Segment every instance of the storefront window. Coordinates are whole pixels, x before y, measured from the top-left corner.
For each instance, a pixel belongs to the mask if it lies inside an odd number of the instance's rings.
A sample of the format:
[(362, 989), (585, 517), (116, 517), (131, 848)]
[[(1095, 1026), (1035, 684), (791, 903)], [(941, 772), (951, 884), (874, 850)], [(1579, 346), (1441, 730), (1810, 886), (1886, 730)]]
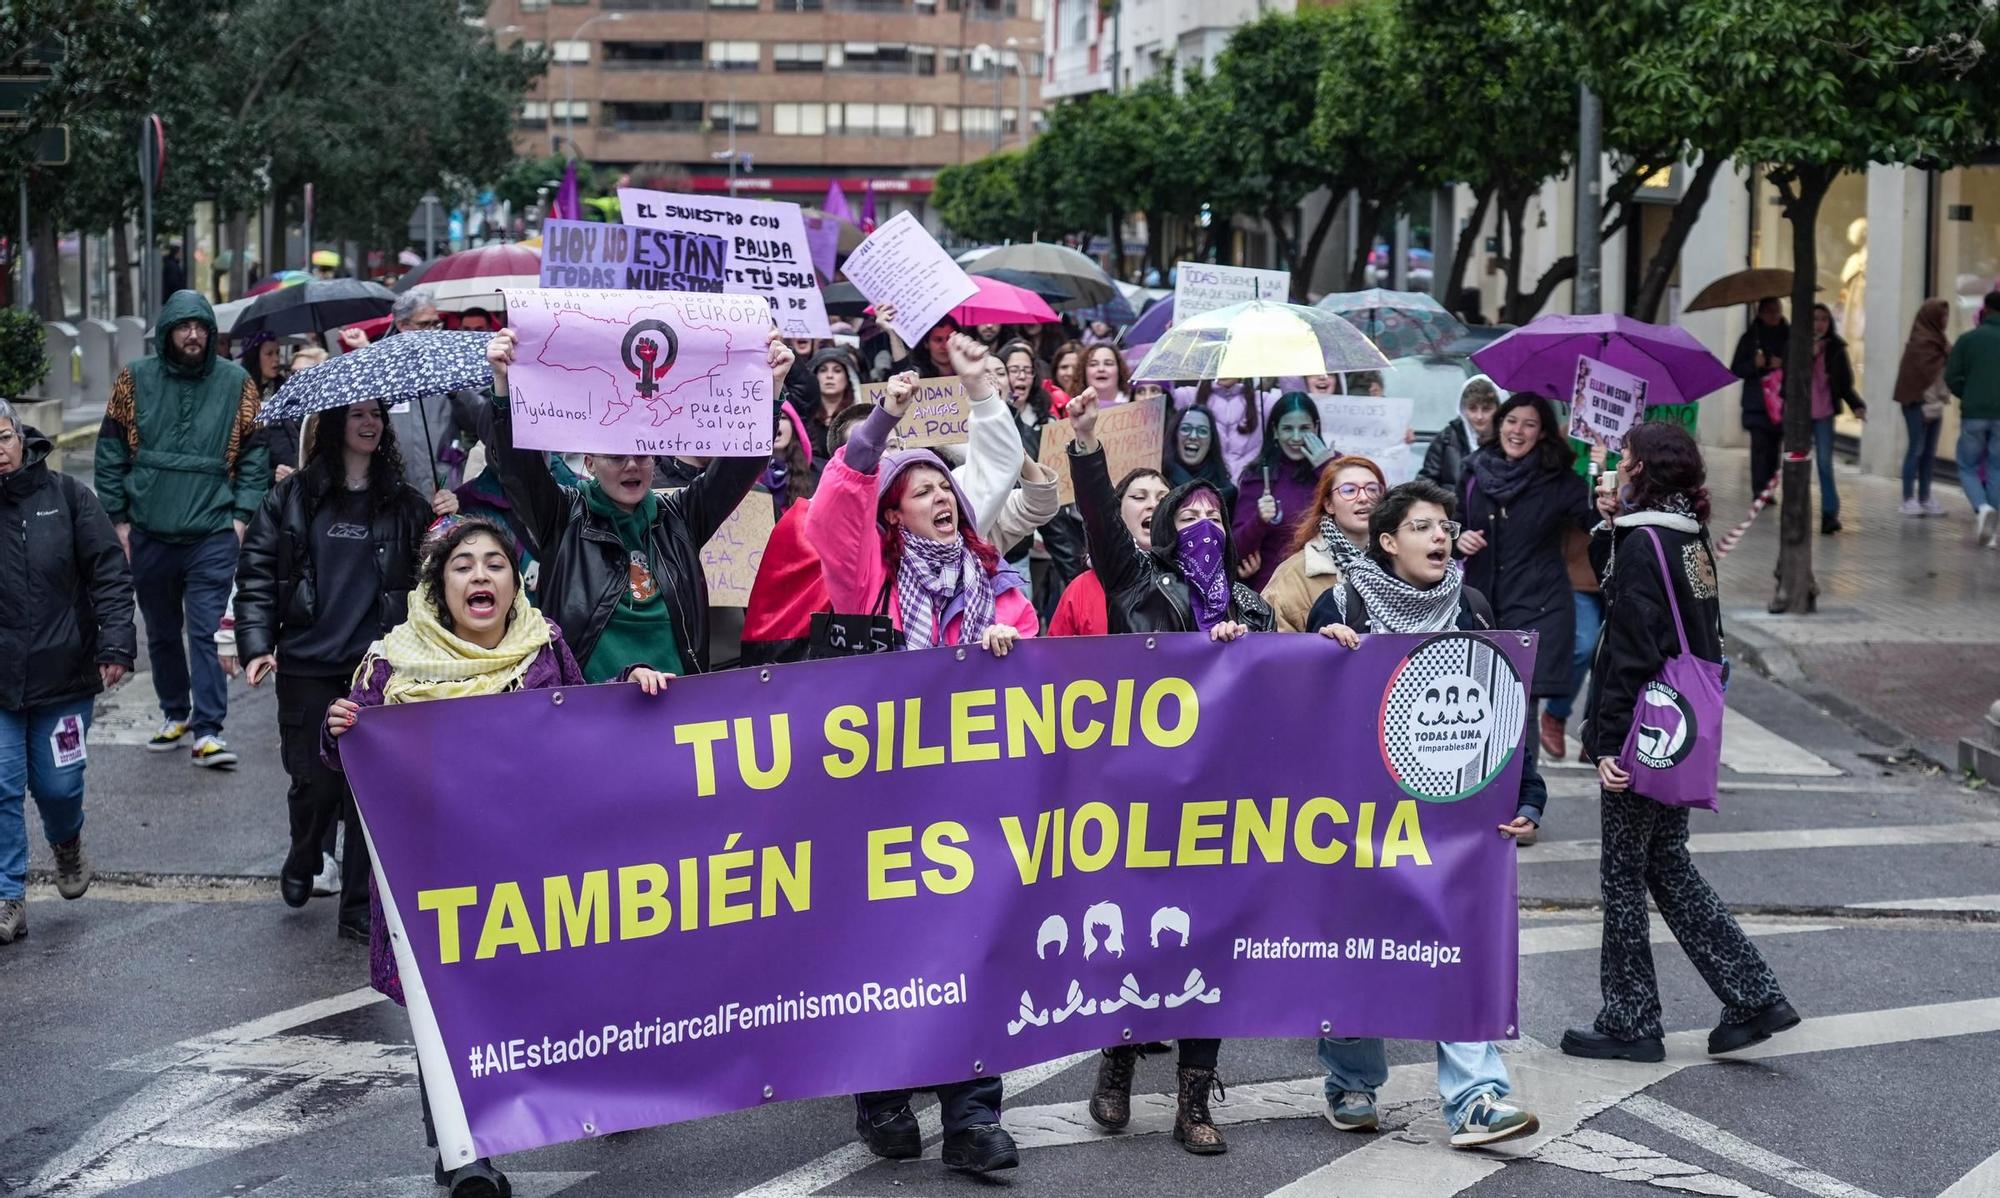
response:
[[(1846, 172), (1835, 179), (1822, 203), (1815, 231), (1817, 266), (1817, 302), (1826, 304), (1834, 314), (1836, 331), (1845, 342), (1854, 369), (1856, 390), (1865, 395), (1866, 364), (1863, 344), (1865, 296), (1868, 280), (1867, 178), (1865, 172)], [(1757, 267), (1792, 268), (1792, 229), (1784, 217), (1779, 195), (1760, 170), (1752, 197), (1755, 207), (1752, 262)], [(1846, 412), (1836, 422), (1836, 431), (1858, 437), (1862, 429), (1859, 421)], [(1894, 370), (1893, 360), (1884, 369)]]
[[(1975, 326), (1985, 294), (2000, 287), (2000, 165), (1953, 169), (1935, 176), (1935, 207), (1932, 214), (1934, 274), (1926, 294), (1950, 300), (1951, 314), (1948, 334), (1954, 341)], [(1940, 456), (1950, 458), (1955, 452), (1959, 416), (1957, 404), (1947, 404), (1939, 448)]]

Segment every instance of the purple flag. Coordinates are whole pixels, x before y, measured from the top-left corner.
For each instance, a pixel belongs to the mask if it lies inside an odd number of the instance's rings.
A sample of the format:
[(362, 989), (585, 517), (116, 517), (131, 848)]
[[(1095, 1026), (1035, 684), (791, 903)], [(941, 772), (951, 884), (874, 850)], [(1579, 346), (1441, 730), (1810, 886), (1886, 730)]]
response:
[(576, 164), (572, 157), (566, 165), (563, 178), (552, 204), (550, 218), (573, 221), (582, 219)]
[(1266, 633), (1221, 646), (1191, 633), (1031, 640), (1001, 659), (972, 647), (882, 654), (687, 677), (652, 699), (630, 684), (571, 687), (365, 710), (341, 745), (371, 849), (445, 1160), (461, 1160), (781, 1101), (987, 1076), (1100, 1046), (1187, 1037), (1372, 1036), (1461, 1041), (1515, 1036), (1518, 935), (1514, 844), (1492, 830), (1516, 812), (1533, 638), (1510, 633), (1369, 637), (1353, 652), (1320, 637)]

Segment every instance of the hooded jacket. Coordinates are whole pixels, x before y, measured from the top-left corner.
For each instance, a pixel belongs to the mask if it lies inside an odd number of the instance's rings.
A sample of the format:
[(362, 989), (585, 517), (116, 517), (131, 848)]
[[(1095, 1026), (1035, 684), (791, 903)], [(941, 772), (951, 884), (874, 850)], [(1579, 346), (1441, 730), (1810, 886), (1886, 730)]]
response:
[[(588, 662), (621, 599), (630, 593), (630, 558), (611, 522), (590, 509), (579, 489), (557, 483), (543, 451), (518, 448), (512, 443), (510, 405), (497, 401), (489, 451), (498, 462), (508, 499), (528, 534), (540, 566), (538, 597), (541, 611), (556, 622), (576, 659)], [(709, 598), (699, 550), (745, 498), (765, 467), (766, 458), (718, 457), (690, 485), (662, 497), (648, 532), (649, 560), (656, 585), (664, 595), (676, 645), (691, 673), (709, 670)]]
[[(1091, 565), (1103, 587), (1109, 633), (1198, 631), (1191, 594), (1172, 557), (1176, 540), (1175, 515), (1197, 490), (1214, 490), (1207, 482), (1191, 482), (1176, 488), (1160, 501), (1151, 524), (1152, 549), (1143, 549), (1132, 539), (1119, 513), (1119, 505), (1102, 448), (1085, 455), (1070, 447), (1071, 472), (1088, 542)], [(1255, 631), (1272, 631), (1275, 616), (1263, 599), (1236, 579), (1237, 556), (1227, 525), (1223, 525), (1226, 576), (1232, 580), (1229, 618)]]
[(1894, 402), (1903, 407), (1912, 407), (1922, 404), (1926, 390), (1941, 378), (1948, 359), (1951, 344), (1946, 331), (1950, 312), (1950, 303), (1940, 297), (1924, 300), (1915, 318), (1899, 364), (1893, 391)]
[(108, 517), (89, 488), (46, 465), (52, 442), (33, 428), (22, 426), (23, 464), (0, 479), (0, 610), (0, 709), (15, 712), (98, 693), (102, 689), (98, 664), (132, 665), (135, 659), (134, 595), (128, 564)]
[[(1601, 525), (1593, 537), (1593, 558), (1601, 563), (1606, 607), (1602, 635), (1592, 666), (1586, 723), (1581, 738), (1587, 756), (1616, 758), (1623, 750), (1641, 689), (1652, 680), (1667, 659), (1681, 652), (1667, 590), (1671, 586), (1683, 618), (1690, 653), (1714, 663), (1724, 659), (1716, 562), (1705, 530), (1692, 517), (1657, 511), (1639, 511), (1618, 517), (1608, 529)], [(1645, 528), (1659, 536), (1668, 574), (1663, 579), (1659, 562)], [(1721, 735), (1719, 728), (1703, 734)]]
[[(94, 483), (105, 512), (114, 524), (130, 523), (157, 540), (190, 543), (231, 528), (233, 521), (250, 522), (271, 482), (268, 451), (255, 423), (261, 400), (255, 383), (238, 364), (216, 356), (217, 331), (212, 306), (197, 292), (185, 290), (169, 295), (155, 323), (155, 337), (161, 353), (130, 363), (116, 380), (96, 445)], [(165, 353), (170, 329), (186, 320), (200, 321), (210, 334), (202, 359), (191, 367), (178, 364)]]
[(859, 384), (852, 355), (844, 347), (829, 347), (815, 352), (807, 365), (805, 386), (795, 390), (788, 389), (787, 398), (804, 422), (808, 443), (811, 447), (813, 461), (823, 466), (833, 447), (828, 445), (829, 422), (819, 397), (817, 375), (821, 366), (830, 363), (839, 365), (848, 377), (850, 401), (859, 401)]
[(1418, 475), (1456, 492), (1462, 479), (1465, 459), (1478, 449), (1478, 441), (1464, 415), (1465, 392), (1476, 383), (1484, 383), (1499, 392), (1497, 385), (1484, 373), (1467, 378), (1461, 387), (1458, 412), (1438, 433), (1429, 444)]

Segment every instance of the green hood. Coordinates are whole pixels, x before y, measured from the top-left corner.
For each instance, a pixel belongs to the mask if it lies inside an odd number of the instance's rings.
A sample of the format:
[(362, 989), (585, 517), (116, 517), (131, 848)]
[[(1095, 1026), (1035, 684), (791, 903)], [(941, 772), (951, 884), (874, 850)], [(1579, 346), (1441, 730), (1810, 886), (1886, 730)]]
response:
[[(193, 289), (184, 289), (169, 295), (162, 307), (154, 325), (155, 341), (160, 357), (171, 373), (185, 377), (198, 378), (208, 375), (216, 357), (218, 333), (213, 307), (206, 298)], [(167, 352), (169, 330), (175, 325), (191, 319), (199, 321), (207, 327), (208, 337), (205, 355), (195, 367), (183, 367), (172, 359)]]

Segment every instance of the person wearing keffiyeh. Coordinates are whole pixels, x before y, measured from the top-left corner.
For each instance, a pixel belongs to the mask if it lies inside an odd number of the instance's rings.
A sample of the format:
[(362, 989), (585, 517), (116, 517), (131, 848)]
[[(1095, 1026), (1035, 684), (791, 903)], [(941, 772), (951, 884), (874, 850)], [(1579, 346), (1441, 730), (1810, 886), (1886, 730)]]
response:
[[(1084, 522), (1091, 566), (1103, 588), (1109, 633), (1158, 632), (1198, 633), (1224, 645), (1252, 631), (1270, 631), (1274, 624), (1269, 606), (1236, 578), (1237, 560), (1222, 496), (1213, 484), (1201, 479), (1185, 483), (1158, 500), (1146, 523), (1151, 547), (1139, 545), (1124, 520), (1096, 434), (1098, 406), (1094, 392), (1073, 398), (1068, 411), (1075, 437), (1068, 451), (1078, 510)], [(1221, 1087), (1216, 1077), (1220, 1040), (1185, 1039), (1178, 1041), (1176, 1139), (1190, 1154), (1209, 1155), (1226, 1152), (1227, 1144), (1209, 1113), (1209, 1095)], [(1128, 1124), (1139, 1046), (1126, 1044), (1104, 1050), (1089, 1113), (1098, 1124), (1115, 1130)]]
[(1318, 520), (1299, 519), (1289, 553), (1262, 590), (1262, 596), (1273, 609), (1278, 631), (1295, 632), (1309, 631), (1308, 614), (1319, 597), (1342, 582), (1343, 562), (1363, 555), (1368, 536), (1368, 517), (1387, 490), (1386, 481), (1379, 467), (1366, 457), (1344, 456), (1329, 462), (1319, 475), (1310, 510), (1319, 513)]

